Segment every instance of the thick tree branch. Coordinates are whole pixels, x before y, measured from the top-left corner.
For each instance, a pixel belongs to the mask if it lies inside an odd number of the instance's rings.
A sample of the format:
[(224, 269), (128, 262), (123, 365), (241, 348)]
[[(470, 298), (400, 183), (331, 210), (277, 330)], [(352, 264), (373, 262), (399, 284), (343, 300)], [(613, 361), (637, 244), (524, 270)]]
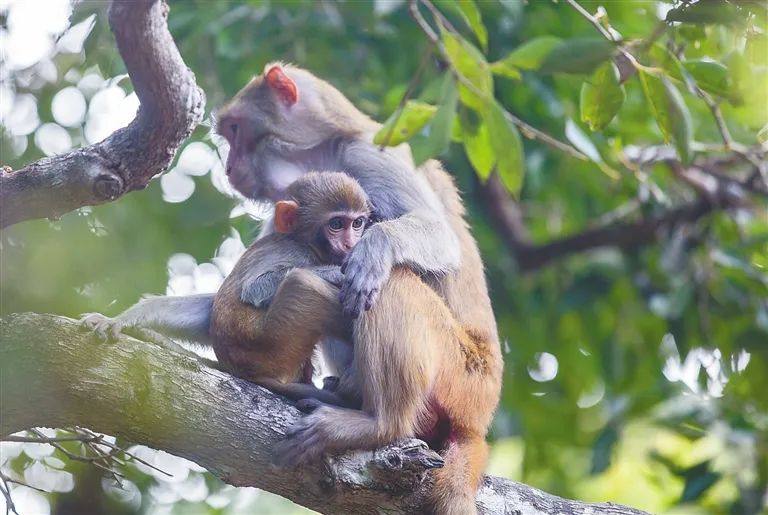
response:
[(657, 241), (661, 230), (682, 223), (692, 223), (713, 211), (744, 205), (746, 193), (765, 195), (757, 189), (747, 189), (743, 184), (728, 177), (719, 178), (715, 175), (706, 175), (700, 167), (685, 169), (678, 162), (670, 162), (670, 166), (674, 172), (700, 192), (700, 196), (695, 200), (671, 209), (662, 214), (631, 222), (619, 223), (613, 222), (587, 229), (575, 234), (555, 239), (544, 244), (534, 244), (528, 238), (521, 208), (494, 174), (481, 188), (481, 194), (496, 225), (509, 248), (515, 256), (521, 271), (533, 271), (548, 265), (555, 261), (577, 253), (603, 247), (630, 249), (640, 247)]
[[(205, 365), (189, 355), (124, 336), (113, 344), (99, 343), (91, 334), (81, 332), (75, 320), (48, 315), (23, 314), (0, 319), (0, 437), (34, 426), (62, 427), (79, 425), (173, 453), (197, 462), (225, 481), (236, 486), (253, 486), (274, 492), (323, 513), (364, 515), (378, 513), (422, 513), (423, 500), (430, 487), (429, 469), (439, 464), (441, 458), (416, 439), (371, 452), (361, 451), (327, 459), (323, 464), (287, 470), (271, 465), (271, 449), (300, 414), (294, 408), (266, 390)], [(486, 477), (477, 498), (481, 514), (550, 514), (641, 515), (638, 510), (612, 504), (589, 504), (566, 500), (506, 479)]]
[(76, 208), (111, 201), (128, 192), (146, 187), (151, 178), (167, 168), (178, 148), (201, 120), (204, 109), (204, 94), (196, 85), (194, 75), (185, 65), (167, 28), (168, 8), (164, 0), (117, 0), (111, 6), (109, 12), (110, 25), (141, 105), (135, 119), (126, 127), (117, 131), (102, 142), (61, 155), (43, 159), (14, 172), (0, 172), (0, 228), (34, 218), (57, 217)]

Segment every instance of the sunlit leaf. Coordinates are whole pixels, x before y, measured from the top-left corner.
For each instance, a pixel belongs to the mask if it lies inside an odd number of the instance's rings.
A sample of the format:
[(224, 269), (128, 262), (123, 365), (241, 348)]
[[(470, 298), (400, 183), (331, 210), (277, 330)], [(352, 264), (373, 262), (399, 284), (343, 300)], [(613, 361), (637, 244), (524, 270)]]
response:
[(683, 70), (684, 69), (682, 64), (677, 57), (673, 54), (664, 45), (656, 44), (650, 48), (649, 53), (655, 65), (660, 67), (672, 78), (681, 83), (685, 82)]
[(489, 101), (483, 114), (483, 118), (490, 132), (490, 140), (496, 159), (496, 170), (502, 182), (514, 196), (518, 196), (523, 183), (524, 173), (524, 159), (523, 148), (520, 134), (517, 128), (511, 121), (503, 107), (497, 101)]
[(474, 110), (463, 108), (459, 111), (461, 123), (461, 129), (462, 139), (466, 155), (481, 180), (485, 180), (489, 177), (495, 163), (495, 158), (491, 141), (489, 129), (486, 124)]
[(613, 62), (606, 62), (598, 68), (592, 76), (582, 84), (580, 99), (581, 120), (587, 123), (592, 131), (602, 130), (617, 114), (624, 102), (626, 95), (624, 89), (620, 84), (619, 71)]
[(493, 79), (488, 65), (482, 53), (463, 38), (447, 30), (442, 29), (442, 39), (447, 55), (453, 66), (473, 87), (469, 87), (459, 82), (459, 93), (462, 103), (476, 110), (482, 110), (484, 99), (493, 97)]
[(435, 4), (446, 10), (454, 13), (461, 17), (466, 24), (472, 29), (482, 49), (487, 51), (488, 39), (487, 31), (482, 21), (480, 12), (474, 0), (439, 0)]
[(691, 158), (692, 124), (691, 117), (680, 93), (668, 79), (645, 71), (639, 72), (641, 82), (646, 98), (649, 102), (652, 112), (662, 133), (665, 143), (673, 142), (680, 158), (683, 163), (688, 163)]
[(695, 81), (698, 86), (705, 91), (718, 96), (727, 97), (731, 94), (731, 82), (729, 76), (728, 69), (722, 64), (713, 61), (699, 60), (684, 61), (683, 66)]
[(575, 38), (564, 41), (547, 54), (538, 70), (544, 73), (590, 73), (600, 64), (611, 57), (615, 50), (615, 44), (605, 39)]
[(557, 47), (562, 43), (561, 39), (551, 36), (542, 36), (544, 37), (534, 38), (519, 46), (504, 58), (492, 64), (491, 68), (494, 73), (512, 78), (519, 78), (520, 74), (519, 69), (535, 70), (539, 68), (547, 56)]
[(580, 151), (590, 158), (593, 162), (602, 162), (602, 157), (593, 143), (589, 138), (573, 120), (567, 118), (565, 126), (565, 134), (567, 139)]
[(416, 164), (418, 165), (430, 158), (435, 157), (442, 153), (448, 146), (451, 140), (451, 134), (454, 123), (458, 101), (458, 90), (454, 79), (449, 75), (443, 87), (442, 98), (440, 105), (429, 126), (429, 133), (422, 145), (413, 148), (413, 157)]
[(406, 141), (424, 127), (435, 114), (438, 109), (436, 106), (417, 101), (409, 100), (401, 111), (396, 110), (389, 118), (375, 136), (373, 142), (378, 145), (384, 145), (395, 146)]

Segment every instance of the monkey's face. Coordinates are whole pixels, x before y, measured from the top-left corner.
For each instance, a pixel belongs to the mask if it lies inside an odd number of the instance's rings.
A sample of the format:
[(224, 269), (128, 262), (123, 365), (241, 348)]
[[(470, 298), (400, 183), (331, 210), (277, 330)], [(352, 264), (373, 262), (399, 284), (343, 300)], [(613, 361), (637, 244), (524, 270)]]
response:
[(340, 266), (351, 249), (355, 246), (362, 236), (366, 226), (367, 218), (367, 214), (363, 213), (357, 213), (345, 212), (343, 213), (332, 213), (325, 223), (320, 227), (320, 236), (327, 244), (330, 264), (336, 264)]
[(235, 189), (247, 197), (255, 199), (276, 201), (285, 198), (285, 188), (307, 171), (296, 164), (303, 161), (302, 155), (328, 138), (325, 128), (327, 115), (319, 117), (313, 112), (322, 110), (311, 86), (312, 76), (299, 70), (286, 68), (279, 64), (268, 65), (263, 74), (253, 79), (224, 107), (217, 113), (217, 132), (227, 140), (230, 147), (225, 170), (229, 180)]

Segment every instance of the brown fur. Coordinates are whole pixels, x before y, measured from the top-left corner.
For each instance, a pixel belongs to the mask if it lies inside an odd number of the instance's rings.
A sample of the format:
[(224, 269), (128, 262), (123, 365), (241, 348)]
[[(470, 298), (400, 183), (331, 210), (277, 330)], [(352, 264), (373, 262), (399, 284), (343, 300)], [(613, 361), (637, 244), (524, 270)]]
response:
[[(465, 210), (453, 180), (434, 159), (413, 171), (419, 178), (407, 187), (424, 187), (438, 196), (451, 230), (457, 236), (460, 255), (457, 266), (425, 268), (416, 252), (398, 263), (432, 271), (419, 277), (405, 268), (395, 268), (370, 311), (363, 313), (354, 323), (354, 363), (340, 380), (341, 392), (362, 394), (363, 411), (323, 407), (301, 420), (278, 452), (287, 463), (316, 458), (323, 452), (377, 446), (405, 437), (420, 436), (443, 452), (447, 465), (436, 472), (432, 509), (442, 515), (466, 515), (475, 512), (474, 500), (488, 452), (484, 439), (499, 399), (503, 362), (479, 250), (464, 218)], [(346, 172), (371, 188), (408, 194), (402, 176), (388, 176), (383, 155), (395, 154), (400, 162), (413, 164), (407, 144), (379, 153), (361, 151), (381, 126), (362, 113), (330, 84), (295, 66), (283, 65), (286, 75), (297, 84), (299, 101), (290, 111), (281, 109), (261, 76), (254, 79), (221, 111), (222, 133), (239, 147), (230, 154), (227, 167), (231, 182), (244, 194), (280, 200), (277, 182), (284, 172), (301, 173), (302, 163), (332, 154), (340, 143), (349, 149)], [(414, 237), (433, 238), (425, 255), (439, 246), (438, 236), (425, 230), (424, 218), (411, 211), (399, 218), (387, 219), (376, 227), (380, 240), (401, 241), (410, 235), (409, 227), (416, 229)], [(227, 131), (227, 123), (269, 135), (265, 141), (280, 158), (294, 166), (285, 168), (282, 161), (271, 168), (266, 155), (251, 149)], [(441, 210), (431, 205), (409, 206), (411, 210), (421, 208), (433, 214)], [(456, 250), (452, 243), (445, 243), (446, 254)]]
[(358, 183), (342, 173), (318, 173), (306, 175), (289, 189), (289, 197), (298, 204), (294, 233), (288, 234), (274, 234), (256, 242), (245, 252), (221, 286), (214, 299), (210, 325), (213, 347), (219, 361), (229, 367), (238, 375), (292, 398), (303, 398), (309, 394), (326, 402), (348, 405), (333, 394), (297, 386), (292, 383), (310, 382), (307, 371), (316, 343), (324, 336), (333, 336), (347, 341), (351, 341), (351, 327), (338, 302), (339, 289), (309, 270), (295, 268), (287, 273), (268, 308), (259, 309), (241, 299), (244, 282), (268, 263), (277, 263), (282, 266), (305, 267), (329, 264), (330, 257), (315, 245), (316, 237), (329, 213), (343, 212), (364, 215), (368, 213), (367, 198)]

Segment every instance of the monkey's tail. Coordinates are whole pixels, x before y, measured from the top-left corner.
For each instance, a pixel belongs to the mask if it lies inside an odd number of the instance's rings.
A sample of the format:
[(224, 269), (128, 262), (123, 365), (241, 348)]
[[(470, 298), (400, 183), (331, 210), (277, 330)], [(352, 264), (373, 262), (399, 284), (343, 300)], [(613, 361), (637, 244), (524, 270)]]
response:
[(432, 498), (432, 506), (434, 515), (477, 515), (475, 500), (477, 492), (488, 457), (488, 447), (483, 436), (468, 436), (452, 440), (442, 454), (444, 459), (444, 466), (436, 470)]

